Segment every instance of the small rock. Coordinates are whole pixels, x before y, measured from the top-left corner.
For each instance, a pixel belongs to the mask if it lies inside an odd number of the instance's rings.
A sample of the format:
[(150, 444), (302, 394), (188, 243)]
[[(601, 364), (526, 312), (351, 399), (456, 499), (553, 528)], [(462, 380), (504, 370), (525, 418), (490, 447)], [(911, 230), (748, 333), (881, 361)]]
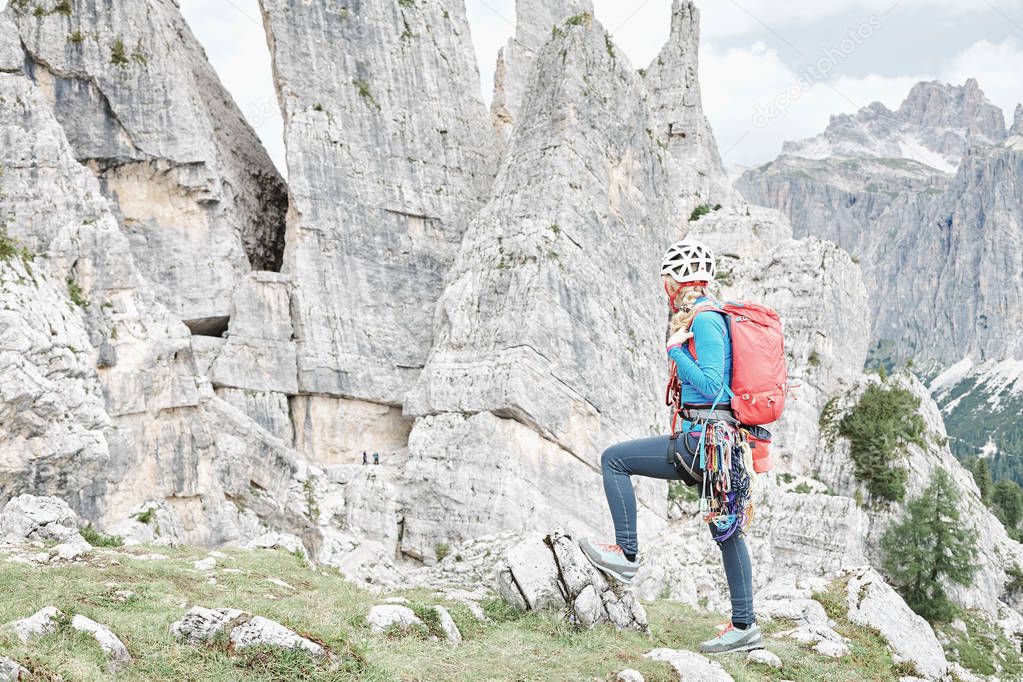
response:
[(383, 600), (385, 603), (394, 604), (407, 604), (409, 603), (407, 599), (403, 597), (397, 596), (399, 597), (389, 597)]
[(388, 604), (373, 606), (367, 616), (367, 622), (374, 633), (383, 633), (391, 627), (396, 626), (403, 631), (416, 624), (423, 625), (422, 621), (418, 618), (412, 610), (405, 606)]
[(186, 613), (182, 620), (172, 624), (171, 632), (174, 637), (192, 644), (201, 644), (210, 640), (234, 621), (239, 620), (245, 615), (243, 611), (232, 609), (211, 609), (195, 606)]
[(133, 660), (122, 641), (106, 626), (98, 623), (82, 615), (75, 615), (71, 622), (71, 627), (78, 631), (90, 634), (95, 638), (100, 647), (107, 656), (119, 662), (127, 662)]
[(653, 660), (664, 661), (670, 664), (677, 672), (681, 680), (688, 682), (734, 682), (733, 678), (724, 670), (720, 664), (694, 652), (661, 648), (647, 653), (644, 657)]
[(445, 607), (437, 604), (433, 608), (437, 614), (439, 619), (441, 629), (443, 630), (448, 641), (456, 646), (462, 642), (462, 636), (456, 624)]
[(272, 584), (287, 589), (294, 590), (295, 588), (286, 582), (282, 580), (274, 578), (268, 578), (267, 581)]
[(847, 644), (827, 639), (823, 639), (813, 646), (814, 651), (823, 656), (834, 658), (838, 658), (846, 656), (850, 654), (850, 650)]
[(289, 552), (296, 553), (300, 553), (308, 564), (312, 565), (312, 562), (306, 549), (301, 539), (294, 535), (283, 533), (275, 533), (271, 532), (257, 537), (249, 541), (245, 546), (250, 549), (283, 549)]
[(58, 619), (64, 616), (56, 607), (48, 606), (25, 618), (8, 623), (8, 627), (13, 629), (14, 633), (22, 643), (56, 632)]
[(766, 665), (777, 669), (782, 667), (782, 663), (778, 656), (771, 652), (765, 649), (758, 649), (750, 652), (747, 656), (748, 662)]
[(250, 620), (233, 628), (230, 634), (230, 640), (238, 650), (255, 646), (270, 646), (285, 649), (298, 649), (303, 650), (315, 657), (322, 657), (326, 655), (325, 649), (320, 645), (299, 635), (290, 629), (274, 621), (258, 616), (253, 616)]
[(193, 562), (193, 566), (195, 570), (206, 571), (212, 570), (216, 565), (216, 559), (213, 557), (208, 557), (201, 560), (197, 560)]
[(0, 654), (0, 682), (17, 682), (21, 676), (22, 672), (25, 672), (27, 677), (27, 671), (23, 668), (15, 661)]
[(633, 669), (626, 668), (618, 672), (615, 678), (615, 682), (645, 682), (644, 676), (639, 672)]

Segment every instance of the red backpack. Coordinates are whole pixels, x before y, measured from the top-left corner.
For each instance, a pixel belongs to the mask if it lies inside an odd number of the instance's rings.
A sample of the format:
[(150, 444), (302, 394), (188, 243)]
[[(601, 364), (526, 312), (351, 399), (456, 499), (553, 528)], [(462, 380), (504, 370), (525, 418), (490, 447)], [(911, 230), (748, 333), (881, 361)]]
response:
[[(697, 312), (712, 310), (723, 314), (729, 326), (732, 345), (732, 369), (730, 389), (723, 387), (731, 396), (731, 407), (738, 420), (744, 425), (757, 426), (771, 423), (780, 417), (784, 408), (788, 385), (788, 379), (781, 322), (777, 313), (771, 308), (748, 301), (729, 301), (719, 305), (705, 303), (697, 308)], [(690, 354), (696, 359), (695, 339), (689, 339)]]

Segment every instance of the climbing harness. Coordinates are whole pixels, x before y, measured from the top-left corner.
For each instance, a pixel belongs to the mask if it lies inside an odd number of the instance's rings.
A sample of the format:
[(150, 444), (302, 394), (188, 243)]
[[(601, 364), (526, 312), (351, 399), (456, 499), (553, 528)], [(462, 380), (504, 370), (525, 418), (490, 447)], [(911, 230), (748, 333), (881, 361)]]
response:
[[(748, 440), (751, 427), (742, 426), (729, 409), (716, 408), (727, 389), (724, 385), (710, 408), (681, 405), (681, 385), (673, 361), (671, 365), (672, 374), (666, 394), (666, 402), (672, 409), (672, 417), (669, 456), (677, 468), (700, 486), (700, 513), (704, 521), (713, 524), (716, 530), (715, 538), (720, 544), (736, 533), (752, 525), (754, 511), (752, 497), (754, 466), (752, 451)], [(679, 428), (679, 417), (686, 423), (702, 426), (702, 430), (695, 451), (689, 448), (689, 432)], [(678, 452), (676, 442), (681, 436), (685, 450), (692, 456), (692, 466), (686, 461), (686, 457)]]

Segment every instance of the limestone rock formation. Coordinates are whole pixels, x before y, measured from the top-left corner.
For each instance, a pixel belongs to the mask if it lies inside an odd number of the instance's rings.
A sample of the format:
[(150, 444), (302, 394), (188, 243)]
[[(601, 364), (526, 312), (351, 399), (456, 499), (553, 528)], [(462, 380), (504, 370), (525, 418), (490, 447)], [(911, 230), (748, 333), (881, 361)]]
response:
[(877, 572), (869, 568), (852, 571), (847, 587), (848, 614), (851, 621), (876, 630), (884, 637), (893, 652), (896, 664), (908, 660), (926, 679), (941, 679), (947, 673), (949, 665), (944, 652), (930, 625), (922, 618), (914, 613)]
[(155, 286), (154, 292), (173, 314), (199, 327), (227, 314), (232, 290), (250, 269), (280, 269), (287, 199), (284, 184), (256, 137), (213, 71), (173, 0), (146, 3), (44, 0), (33, 4), (11, 2), (6, 14), (15, 21), (27, 53), (26, 70), (52, 105), (78, 160), (85, 162), (101, 181), (100, 185), (129, 241), (134, 258)]
[(294, 315), (298, 357), (300, 391), (398, 405), (423, 365), (432, 343), (432, 315), (442, 284), (469, 221), (481, 205), (493, 178), (492, 133), (478, 90), (478, 75), (463, 3), (451, 1), (332, 4), (261, 1), (285, 125), (291, 206), (284, 271), (294, 277)]
[(710, 124), (703, 112), (698, 63), (699, 39), (699, 12), (693, 0), (673, 0), (670, 38), (643, 75), (648, 92), (654, 127), (647, 133), (655, 137), (673, 160), (672, 191), (680, 194), (678, 209), (683, 216), (688, 215), (697, 205), (706, 204), (711, 206), (734, 202), (735, 197), (724, 169)]
[(499, 593), (510, 604), (525, 610), (565, 609), (569, 620), (589, 629), (607, 622), (618, 628), (648, 632), (645, 609), (631, 592), (608, 580), (590, 564), (572, 537), (559, 530), (545, 536), (532, 537), (508, 550), (505, 556), (506, 564), (499, 569), (497, 584)]
[(231, 608), (210, 609), (194, 605), (181, 620), (171, 624), (171, 634), (183, 641), (193, 644), (207, 644), (218, 636), (226, 637), (237, 650), (253, 647), (266, 647), (304, 651), (311, 656), (333, 658), (334, 654), (321, 645), (297, 634), (283, 625), (257, 615), (253, 615)]
[[(645, 130), (651, 126), (640, 79), (620, 55), (608, 50), (605, 30), (587, 14), (582, 20), (563, 23), (538, 56), (533, 84), (488, 202), (468, 230), (437, 310), (434, 346), (422, 374), (405, 401), (405, 413), (418, 417), (409, 439), (414, 500), (446, 500), (441, 518), (432, 517), (432, 505), (408, 509), (402, 546), (447, 533), (446, 541), (464, 539), (477, 520), (492, 531), (510, 527), (502, 518), (507, 486), (528, 490), (535, 485), (545, 507), (522, 514), (517, 503), (511, 529), (523, 529), (553, 511), (573, 531), (593, 530), (596, 520), (586, 511), (601, 503), (596, 467), (599, 453), (612, 442), (660, 430), (664, 411), (655, 407), (663, 369), (659, 336), (666, 325), (663, 296), (636, 264), (656, 263), (673, 236), (670, 202), (650, 198), (666, 196), (668, 159)], [(469, 497), (461, 487), (457, 500), (450, 500), (451, 485), (430, 472), (452, 470), (471, 483)], [(513, 477), (520, 468), (532, 484)]]
[[(162, 306), (141, 271), (92, 174), (76, 161), (62, 129), (37, 89), (21, 73), (0, 73), (0, 96), (13, 105), (0, 108), (0, 133), (7, 142), (0, 148), (0, 213), (6, 217), (4, 262), (0, 263), (4, 304), (0, 364), (5, 370), (0, 385), (0, 414), (8, 416), (0, 443), (0, 490), (5, 501), (22, 493), (55, 494), (84, 517), (105, 526), (125, 519), (147, 500), (166, 500), (182, 542), (217, 543), (265, 533), (267, 522), (304, 534), (309, 528), (303, 484), (308, 469), (287, 446), (218, 396), (198, 365), (199, 352), (188, 329)], [(262, 336), (275, 327), (264, 324)]]
[(515, 4), (516, 17), (515, 34), (498, 53), (491, 110), (491, 117), (499, 145), (502, 149), (509, 140), (518, 121), (531, 85), (537, 54), (565, 20), (585, 14), (593, 14), (592, 0), (518, 0)]

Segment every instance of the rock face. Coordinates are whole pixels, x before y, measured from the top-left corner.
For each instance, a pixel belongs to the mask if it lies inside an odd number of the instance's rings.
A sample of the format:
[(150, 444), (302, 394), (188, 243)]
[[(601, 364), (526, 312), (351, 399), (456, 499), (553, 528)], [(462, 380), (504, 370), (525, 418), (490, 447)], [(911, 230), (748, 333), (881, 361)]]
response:
[(493, 178), (492, 133), (478, 90), (478, 77), (464, 7), (460, 2), (357, 3), (346, 6), (266, 0), (261, 1), (285, 123), (291, 202), (284, 270), (295, 278), (295, 319), (300, 391), (398, 405), (423, 365), (432, 343), (432, 316), (443, 282), (471, 216), (479, 209)]
[(875, 570), (868, 568), (852, 572), (847, 586), (848, 614), (852, 622), (877, 630), (885, 638), (894, 654), (895, 662), (910, 661), (926, 679), (941, 679), (947, 672), (949, 665), (944, 652), (930, 625), (922, 618), (914, 613)]
[[(474, 485), (476, 495), (447, 506), (441, 519), (429, 518), (430, 507), (411, 507), (406, 517), (405, 538), (416, 541), (424, 524), (433, 531), (442, 520), (452, 540), (462, 538), (472, 518), (499, 530), (505, 523), (487, 499), (502, 499), (516, 467), (539, 473), (538, 490), (558, 490), (537, 513), (572, 519), (603, 503), (595, 470), (601, 450), (614, 442), (658, 430), (663, 420), (652, 397), (661, 392), (660, 335), (665, 324), (663, 296), (632, 265), (657, 262), (674, 235), (668, 202), (649, 201), (665, 194), (667, 158), (646, 131), (651, 125), (638, 75), (608, 47), (606, 31), (587, 14), (581, 20), (563, 23), (538, 55), (533, 84), (489, 200), (467, 232), (437, 310), (434, 348), (421, 375), (405, 401), (405, 413), (419, 417), (409, 437), (411, 479), (417, 482), (416, 500), (446, 499), (450, 484), (426, 473), (457, 464), (457, 473), (487, 486)], [(523, 453), (506, 464), (501, 461), (508, 452)], [(524, 450), (524, 439), (536, 442)]]
[(686, 216), (699, 204), (715, 205), (735, 200), (721, 160), (713, 133), (702, 108), (702, 97), (698, 78), (699, 12), (692, 0), (673, 0), (670, 39), (645, 71), (644, 80), (649, 91), (649, 103), (652, 111), (654, 127), (650, 134), (656, 138), (675, 162), (672, 169), (676, 174), (671, 185), (679, 195), (679, 211)]
[[(5, 501), (22, 493), (51, 494), (67, 501), (80, 515), (104, 526), (123, 520), (145, 501), (166, 499), (172, 526), (180, 530), (178, 541), (217, 543), (262, 533), (269, 522), (303, 534), (309, 528), (303, 484), (307, 469), (287, 445), (220, 398), (199, 365), (210, 354), (159, 301), (141, 271), (93, 175), (76, 161), (62, 129), (35, 87), (21, 73), (0, 73), (0, 96), (13, 105), (0, 108), (0, 166), (0, 211), (6, 218), (4, 252), (13, 254), (0, 262), (4, 307), (0, 329), (1, 413), (6, 421), (0, 440), (0, 496)], [(265, 324), (255, 336), (267, 336), (275, 327)]]
[(515, 3), (516, 17), (516, 33), (498, 53), (491, 112), (492, 121), (501, 149), (506, 145), (512, 134), (531, 85), (537, 54), (558, 28), (566, 19), (584, 14), (593, 14), (592, 0), (520, 0)]
[(620, 629), (629, 629), (648, 632), (645, 610), (631, 592), (611, 583), (589, 563), (573, 539), (560, 530), (546, 536), (532, 538), (511, 548), (505, 555), (506, 565), (499, 569), (497, 584), (498, 590), (507, 603), (529, 610), (566, 609), (570, 620), (586, 628), (591, 628), (603, 623), (609, 623)]
[(146, 4), (84, 0), (60, 3), (46, 0), (31, 7), (24, 3), (11, 3), (6, 13), (15, 21), (28, 54), (26, 70), (49, 101), (72, 146), (76, 158), (91, 167), (129, 240), (133, 256), (153, 283), (158, 297), (176, 316), (197, 326), (228, 314), (232, 290), (250, 269), (280, 269), (287, 202), (285, 186), (257, 139), (217, 77), (173, 0), (161, 0)]

